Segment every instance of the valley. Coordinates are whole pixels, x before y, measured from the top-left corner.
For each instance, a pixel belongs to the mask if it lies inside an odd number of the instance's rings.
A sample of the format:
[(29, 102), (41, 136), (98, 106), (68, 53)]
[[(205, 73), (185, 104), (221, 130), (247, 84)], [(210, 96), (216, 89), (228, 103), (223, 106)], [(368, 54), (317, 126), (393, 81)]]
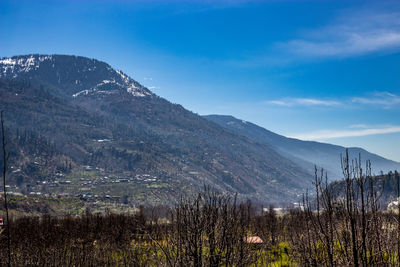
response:
[[(7, 149), (11, 152), (9, 179), (9, 191), (26, 195), (72, 196), (91, 203), (101, 202), (128, 203), (135, 205), (173, 205), (183, 196), (191, 196), (206, 185), (222, 192), (237, 194), (239, 199), (248, 199), (262, 203), (289, 203), (298, 202), (305, 190), (312, 188), (314, 165), (327, 171), (331, 181), (341, 179), (340, 156), (346, 148), (322, 143), (302, 141), (281, 136), (253, 124), (228, 116), (215, 115), (202, 117), (156, 95), (119, 70), (115, 70), (106, 63), (82, 57), (59, 55), (25, 55), (0, 60), (0, 108), (5, 111), (8, 143)], [(361, 149), (349, 148), (351, 157), (361, 153), (363, 159), (370, 159), (376, 172), (393, 170), (399, 167), (399, 163), (388, 160)]]

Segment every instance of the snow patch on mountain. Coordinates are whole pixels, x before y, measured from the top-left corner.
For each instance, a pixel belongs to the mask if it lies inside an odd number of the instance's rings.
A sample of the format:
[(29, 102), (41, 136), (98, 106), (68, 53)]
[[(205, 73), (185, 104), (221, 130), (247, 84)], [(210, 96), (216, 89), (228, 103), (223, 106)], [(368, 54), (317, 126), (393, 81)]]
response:
[(77, 93), (72, 95), (73, 98), (75, 98), (82, 95), (96, 94), (99, 95), (107, 95), (114, 94), (118, 93), (118, 90), (83, 90)]
[(144, 87), (137, 83), (126, 75), (121, 71), (117, 70), (115, 70), (127, 87), (127, 92), (130, 93), (135, 96), (140, 97), (151, 96), (152, 94), (146, 90), (145, 91)]
[(80, 95), (88, 95), (89, 94), (89, 90), (83, 90), (77, 93), (72, 95), (72, 97), (76, 98), (77, 97)]
[(120, 91), (121, 90), (126, 90), (126, 91), (134, 96), (139, 97), (151, 96), (152, 94), (145, 89), (145, 88), (141, 86), (131, 79), (123, 74), (117, 72), (123, 79), (122, 83), (117, 82), (115, 79), (109, 80), (104, 80), (93, 87), (87, 90), (83, 90), (77, 93), (73, 94), (74, 99), (75, 98), (81, 95), (96, 94), (94, 93), (101, 94), (113, 94), (119, 91), (115, 90), (101, 90), (102, 87), (113, 85), (111, 86), (118, 87)]
[(0, 59), (0, 77), (3, 77), (8, 74), (13, 74), (13, 78), (17, 77), (19, 72), (28, 72), (35, 69), (39, 69), (40, 63), (46, 60), (51, 59), (51, 56), (38, 56), (36, 57), (32, 55), (28, 57), (20, 57), (6, 58)]
[[(117, 90), (125, 91), (136, 97), (144, 97), (153, 95), (149, 90), (141, 85), (119, 70), (115, 70), (108, 65), (93, 59), (92, 60), (88, 59), (83, 67), (78, 67), (74, 61), (77, 74), (78, 73), (85, 73), (83, 77), (77, 80), (72, 81), (79, 91), (71, 95), (75, 98), (79, 96), (97, 93), (100, 94), (112, 94), (117, 92)], [(23, 76), (30, 75), (32, 71), (38, 71), (43, 62), (48, 61), (50, 62), (49, 66), (54, 69), (57, 64), (61, 64), (57, 58), (59, 56), (37, 55), (29, 55), (25, 56), (18, 56), (10, 58), (6, 58), (0, 59), (0, 78), (4, 78), (13, 79), (18, 78), (22, 73)], [(93, 82), (87, 83), (88, 72), (100, 71), (103, 66), (106, 68), (106, 79), (103, 79), (93, 86)], [(59, 84), (65, 78), (61, 76), (57, 68), (56, 75)]]

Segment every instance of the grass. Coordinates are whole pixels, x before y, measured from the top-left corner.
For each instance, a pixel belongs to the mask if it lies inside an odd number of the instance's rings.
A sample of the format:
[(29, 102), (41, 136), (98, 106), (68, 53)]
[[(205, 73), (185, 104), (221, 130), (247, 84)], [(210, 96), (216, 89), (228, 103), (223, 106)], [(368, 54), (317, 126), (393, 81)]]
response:
[[(40, 196), (42, 197), (32, 196), (9, 196), (8, 199), (10, 213), (14, 218), (18, 218), (24, 216), (40, 216), (44, 214), (47, 214), (55, 216), (61, 216), (70, 214), (72, 215), (81, 214), (84, 209), (84, 203), (76, 198), (66, 198), (48, 197)], [(2, 209), (0, 212), (0, 216), (4, 218), (4, 212)]]

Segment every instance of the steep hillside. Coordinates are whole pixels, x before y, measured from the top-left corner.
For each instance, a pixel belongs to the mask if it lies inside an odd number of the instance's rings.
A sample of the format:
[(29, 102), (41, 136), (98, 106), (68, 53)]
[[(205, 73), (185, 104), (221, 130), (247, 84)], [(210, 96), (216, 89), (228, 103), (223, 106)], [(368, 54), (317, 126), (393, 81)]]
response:
[[(305, 167), (309, 172), (313, 172), (314, 164), (328, 171), (329, 178), (332, 180), (341, 179), (342, 175), (340, 157), (345, 154), (345, 147), (324, 143), (309, 141), (304, 141), (279, 135), (263, 128), (252, 123), (237, 119), (231, 116), (215, 115), (203, 116), (209, 120), (214, 122), (227, 129), (231, 130), (256, 142), (269, 145), (284, 156), (290, 159), (300, 165)], [(400, 163), (389, 160), (360, 148), (349, 148), (349, 154), (350, 158), (357, 158), (360, 153), (363, 160), (371, 160), (373, 172), (378, 175), (381, 171), (385, 173), (392, 170), (400, 170)]]
[(118, 93), (120, 91), (126, 91), (135, 96), (150, 96), (154, 94), (126, 75), (121, 71), (112, 69), (108, 64), (94, 59), (89, 59), (84, 57), (56, 55), (52, 56), (48, 55), (28, 55), (26, 56), (17, 56), (10, 58), (4, 58), (0, 60), (0, 77), (10, 79), (24, 79), (30, 81), (33, 85), (46, 87), (50, 89), (53, 95), (69, 98), (75, 97), (84, 94), (97, 94), (97, 95)]
[[(120, 71), (113, 70), (107, 63), (81, 57), (55, 55), (51, 56), (29, 55), (0, 60), (0, 108), (6, 110), (6, 121), (11, 133), (18, 139), (24, 133), (31, 133), (47, 141), (65, 160), (63, 175), (73, 184), (61, 188), (76, 194), (89, 187), (91, 194), (113, 194), (117, 197), (127, 196), (133, 201), (143, 204), (147, 201), (164, 202), (179, 198), (180, 194), (193, 193), (206, 184), (223, 191), (238, 192), (240, 196), (263, 201), (293, 201), (310, 185), (311, 177), (302, 167), (278, 153), (267, 144), (261, 144), (226, 129), (155, 95), (147, 89)], [(49, 161), (38, 162), (22, 145), (18, 149), (21, 155), (26, 153), (24, 166), (20, 157), (12, 163), (29, 177), (30, 173), (24, 169), (28, 161), (35, 160), (44, 176), (38, 179), (54, 181), (55, 171), (50, 171)], [(129, 182), (125, 185), (117, 184), (121, 180)], [(110, 182), (110, 177), (117, 177)]]
[[(367, 196), (370, 192), (370, 183), (372, 183), (374, 192), (377, 196), (377, 200), (380, 208), (384, 210), (388, 208), (390, 202), (394, 204), (391, 208), (397, 208), (398, 185), (400, 181), (400, 177), (398, 172), (389, 172), (389, 173), (381, 175), (370, 177), (367, 180), (368, 183), (365, 186), (365, 193)], [(334, 182), (330, 183), (333, 195), (343, 199), (346, 195), (345, 189), (346, 187), (346, 181), (342, 179)], [(353, 180), (354, 184), (353, 185), (354, 189), (359, 187), (357, 180)], [(359, 194), (359, 189), (356, 194)]]

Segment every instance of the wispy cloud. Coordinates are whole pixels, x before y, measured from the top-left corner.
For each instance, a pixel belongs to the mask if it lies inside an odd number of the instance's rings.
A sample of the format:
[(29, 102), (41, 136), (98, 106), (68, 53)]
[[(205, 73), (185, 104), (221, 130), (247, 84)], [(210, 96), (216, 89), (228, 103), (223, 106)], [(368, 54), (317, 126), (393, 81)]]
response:
[(311, 98), (283, 98), (285, 99), (276, 100), (266, 101), (267, 104), (271, 104), (275, 105), (292, 107), (293, 106), (336, 106), (341, 105), (341, 103), (337, 101)]
[(325, 130), (317, 131), (306, 133), (298, 134), (290, 136), (290, 137), (299, 139), (304, 140), (311, 140), (318, 141), (336, 138), (353, 137), (357, 137), (364, 136), (381, 134), (398, 133), (400, 132), (400, 126), (389, 126), (385, 127), (381, 127), (361, 129), (343, 130)]
[(380, 107), (385, 109), (396, 108), (400, 107), (400, 96), (389, 92), (377, 92), (370, 94), (370, 96), (360, 96), (342, 99), (329, 99), (307, 98), (285, 98), (265, 101), (264, 103), (271, 105), (275, 105), (285, 107), (310, 107), (314, 106), (337, 107), (341, 107), (348, 106), (354, 107), (355, 105), (362, 106), (373, 106)]
[(363, 128), (368, 128), (368, 125), (364, 124), (353, 124), (348, 127), (349, 128), (353, 128), (354, 130), (354, 128), (358, 129)]
[(276, 46), (279, 50), (295, 57), (304, 58), (320, 58), (339, 57), (343, 58), (362, 55), (376, 52), (400, 49), (400, 13), (388, 11), (380, 12), (375, 10), (371, 11), (361, 10), (362, 11), (354, 10), (344, 14), (324, 27), (304, 31), (301, 37), (283, 42), (277, 43)]
[(352, 98), (352, 102), (355, 103), (366, 105), (377, 105), (382, 106), (385, 108), (389, 108), (393, 106), (396, 106), (400, 104), (400, 96), (387, 92), (382, 92), (378, 93), (375, 93), (373, 96), (369, 97), (356, 97)]

